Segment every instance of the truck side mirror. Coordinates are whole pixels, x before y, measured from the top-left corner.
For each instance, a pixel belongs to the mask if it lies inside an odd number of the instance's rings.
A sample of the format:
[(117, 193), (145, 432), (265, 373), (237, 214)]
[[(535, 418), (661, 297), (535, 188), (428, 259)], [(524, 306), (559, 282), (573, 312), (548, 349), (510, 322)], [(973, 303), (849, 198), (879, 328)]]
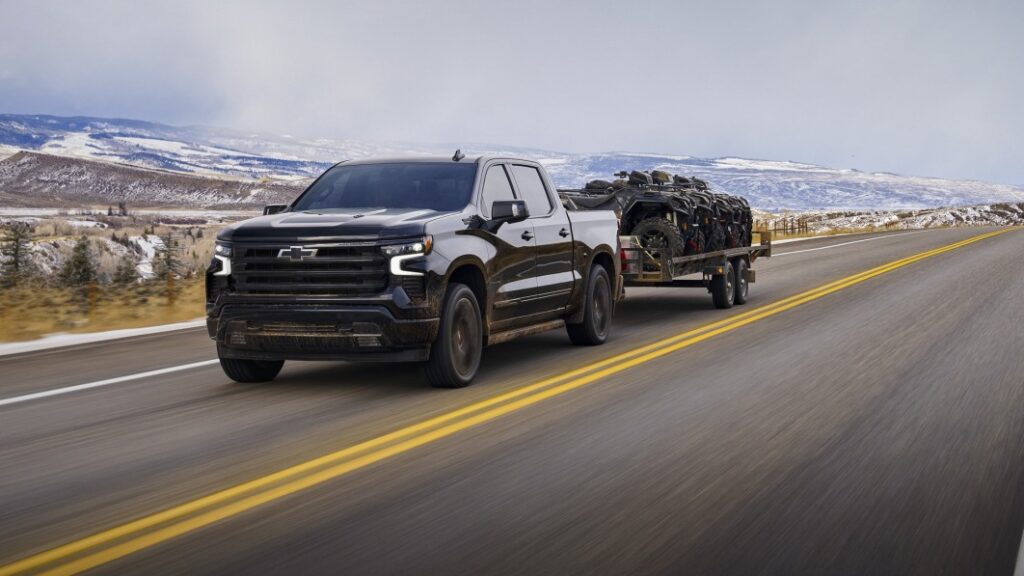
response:
[(281, 204), (279, 205), (266, 205), (263, 209), (263, 215), (270, 215), (279, 213), (285, 211), (289, 205)]
[(521, 200), (499, 200), (494, 202), (491, 207), (491, 222), (495, 224), (520, 222), (528, 218), (529, 214), (525, 201)]

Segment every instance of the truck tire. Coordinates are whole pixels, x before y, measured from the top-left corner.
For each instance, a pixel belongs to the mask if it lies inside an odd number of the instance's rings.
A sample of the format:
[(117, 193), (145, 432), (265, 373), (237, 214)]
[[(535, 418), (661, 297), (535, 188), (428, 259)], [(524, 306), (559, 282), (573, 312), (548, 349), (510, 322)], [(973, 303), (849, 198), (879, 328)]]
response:
[(749, 267), (745, 258), (736, 258), (733, 262), (732, 267), (734, 271), (735, 283), (735, 287), (734, 304), (738, 305), (742, 305), (747, 302), (749, 289), (749, 284), (746, 277), (746, 272)]
[(439, 388), (458, 388), (467, 386), (475, 376), (479, 366), (483, 345), (482, 319), (478, 302), (472, 290), (464, 284), (452, 283), (448, 286), (441, 314), (440, 330), (437, 338), (431, 346), (430, 357), (426, 364), (424, 372), (431, 386)]
[(663, 252), (667, 252), (669, 258), (681, 256), (685, 253), (685, 243), (680, 228), (668, 220), (660, 217), (653, 217), (642, 220), (636, 224), (630, 232), (630, 235), (638, 237), (642, 247), (652, 254), (655, 258), (659, 258)]
[(242, 359), (219, 357), (220, 364), (224, 372), (231, 380), (241, 383), (255, 383), (272, 381), (278, 374), (284, 365), (284, 360), (272, 361)]
[(727, 309), (732, 307), (734, 303), (735, 293), (735, 272), (732, 265), (728, 264), (725, 267), (725, 273), (712, 276), (710, 286), (713, 302), (715, 307), (721, 309)]
[(610, 332), (612, 316), (614, 309), (611, 284), (607, 270), (602, 265), (592, 264), (583, 303), (584, 309), (583, 321), (579, 323), (566, 323), (567, 332), (571, 342), (576, 345), (587, 346), (603, 344), (607, 339)]

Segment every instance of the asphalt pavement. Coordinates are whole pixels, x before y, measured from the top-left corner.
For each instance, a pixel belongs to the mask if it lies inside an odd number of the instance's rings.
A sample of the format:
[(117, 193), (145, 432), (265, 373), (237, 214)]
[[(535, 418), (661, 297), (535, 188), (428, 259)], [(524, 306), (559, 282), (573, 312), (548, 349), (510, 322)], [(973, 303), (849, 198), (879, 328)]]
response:
[(477, 382), (462, 390), (434, 390), (423, 383), (416, 366), (289, 362), (276, 382), (257, 385), (234, 384), (221, 373), (204, 330), (190, 330), (0, 358), (0, 573), (228, 574), (1013, 574), (1024, 525), (1024, 230), (1017, 229), (940, 251), (936, 250), (995, 230), (971, 228), (821, 238), (776, 246), (774, 257), (758, 261), (748, 305), (718, 311), (700, 289), (628, 289), (606, 346), (573, 348), (562, 330), (488, 347)]

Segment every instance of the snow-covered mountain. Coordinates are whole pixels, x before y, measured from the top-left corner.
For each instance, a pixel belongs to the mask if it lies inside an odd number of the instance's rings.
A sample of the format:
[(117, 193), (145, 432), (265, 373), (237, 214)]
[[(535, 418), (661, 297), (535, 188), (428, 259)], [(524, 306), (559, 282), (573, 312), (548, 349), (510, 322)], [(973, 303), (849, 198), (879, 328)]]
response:
[(251, 180), (236, 180), (126, 165), (108, 161), (101, 161), (23, 151), (18, 152), (0, 161), (0, 207), (54, 207), (71, 208), (91, 206), (105, 206), (125, 202), (134, 209), (142, 207), (223, 208), (256, 209), (263, 205), (289, 202), (301, 192), (301, 183)]
[[(451, 154), (456, 146), (447, 144), (372, 143), (341, 139), (301, 139), (288, 136), (204, 127), (179, 127), (134, 120), (26, 115), (0, 115), (0, 152), (23, 150), (188, 173), (213, 178), (300, 181), (313, 177), (336, 161), (384, 155)], [(792, 162), (727, 158), (705, 159), (695, 157), (629, 153), (579, 154), (477, 144), (460, 146), (466, 153), (505, 153), (534, 158), (544, 163), (559, 187), (579, 187), (590, 178), (610, 178), (616, 171), (660, 169), (704, 178), (716, 188), (747, 197), (753, 206), (766, 210), (832, 210), (907, 209), (1024, 201), (1024, 189), (1013, 186), (828, 168)]]

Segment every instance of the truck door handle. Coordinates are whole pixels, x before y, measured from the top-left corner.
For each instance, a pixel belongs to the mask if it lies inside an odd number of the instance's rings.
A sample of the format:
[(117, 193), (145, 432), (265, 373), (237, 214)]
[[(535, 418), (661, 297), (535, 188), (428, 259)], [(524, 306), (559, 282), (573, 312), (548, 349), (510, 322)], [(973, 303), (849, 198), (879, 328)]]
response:
[(559, 232), (559, 236), (560, 236), (564, 238), (570, 235), (567, 229), (566, 228), (562, 228)]
[(530, 240), (534, 237), (532, 233), (531, 232), (527, 230), (522, 233), (521, 238), (524, 240)]

